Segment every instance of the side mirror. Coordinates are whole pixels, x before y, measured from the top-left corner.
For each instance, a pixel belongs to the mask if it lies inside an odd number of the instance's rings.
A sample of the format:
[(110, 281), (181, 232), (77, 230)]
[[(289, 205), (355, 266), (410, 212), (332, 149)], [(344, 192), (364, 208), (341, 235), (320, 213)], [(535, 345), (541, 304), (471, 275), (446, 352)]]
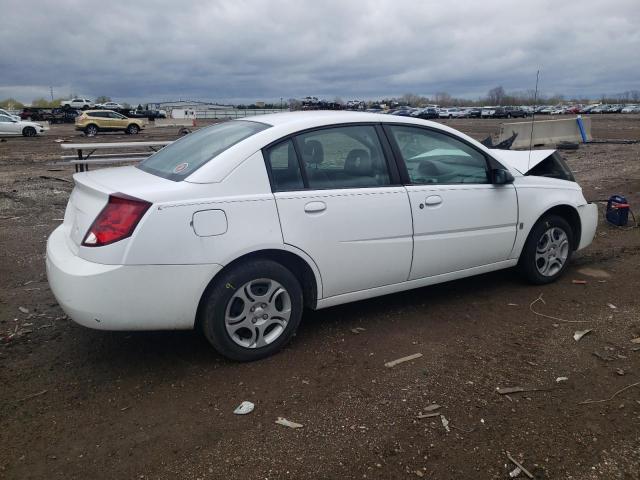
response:
[(514, 182), (514, 178), (512, 174), (508, 171), (504, 169), (491, 169), (491, 183), (493, 184), (500, 185), (512, 183)]

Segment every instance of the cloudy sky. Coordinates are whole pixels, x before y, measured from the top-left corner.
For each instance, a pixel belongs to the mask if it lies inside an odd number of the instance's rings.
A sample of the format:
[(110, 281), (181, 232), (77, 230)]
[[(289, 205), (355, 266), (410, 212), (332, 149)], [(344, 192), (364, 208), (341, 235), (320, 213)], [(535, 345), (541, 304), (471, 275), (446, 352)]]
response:
[(640, 0), (530, 0), (526, 2), (510, 0), (231, 0), (183, 1), (0, 0), (0, 98), (13, 97), (27, 103), (37, 97), (49, 97), (49, 86), (58, 98), (72, 93), (92, 97), (107, 95), (118, 101), (136, 102), (185, 98), (225, 102), (270, 101), (310, 95), (332, 99), (372, 98), (412, 93), (430, 96), (439, 91), (474, 99), (484, 95), (491, 88), (500, 84), (508, 91), (522, 91), (534, 88), (536, 70), (541, 69), (540, 90), (544, 93), (595, 97), (640, 88)]

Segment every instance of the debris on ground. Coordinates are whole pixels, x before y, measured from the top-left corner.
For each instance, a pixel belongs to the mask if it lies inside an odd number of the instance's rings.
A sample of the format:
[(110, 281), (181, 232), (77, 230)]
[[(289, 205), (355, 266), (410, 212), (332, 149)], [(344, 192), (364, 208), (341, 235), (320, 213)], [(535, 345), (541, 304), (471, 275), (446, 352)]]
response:
[(640, 344), (640, 337), (638, 337), (633, 339), (632, 338), (631, 343), (637, 344)]
[(432, 412), (441, 408), (441, 406), (437, 404), (431, 404), (424, 408), (424, 411), (428, 412)]
[(302, 426), (304, 425), (294, 422), (290, 421), (282, 417), (278, 417), (278, 419), (274, 422), (277, 424), (291, 428), (295, 429), (304, 427)]
[(407, 356), (385, 363), (385, 367), (390, 368), (402, 363), (417, 359), (418, 358), (422, 357), (424, 355), (421, 353), (416, 353), (411, 355)]
[(556, 379), (556, 383), (564, 382), (568, 381), (568, 377), (560, 376), (562, 377), (557, 377)]
[(23, 402), (23, 401), (38, 397), (47, 393), (48, 392), (47, 388), (36, 393), (29, 395), (18, 400), (18, 402)]
[(546, 318), (566, 323), (584, 323), (588, 321), (580, 320), (567, 320), (557, 317), (549, 315), (536, 311), (533, 307), (537, 302), (541, 302), (546, 305), (546, 303), (543, 298), (542, 292), (535, 300), (531, 302), (529, 307), (530, 311), (536, 315)]
[(519, 467), (516, 467), (515, 469), (509, 472), (510, 479), (511, 478), (515, 478), (519, 476), (522, 471), (523, 470)]
[(417, 416), (418, 419), (431, 418), (436, 417), (440, 415), (440, 413), (436, 412), (432, 413), (426, 413), (428, 414), (419, 413)]
[(579, 341), (586, 335), (593, 331), (592, 329), (587, 329), (583, 330), (580, 330), (575, 332), (573, 336), (573, 337), (575, 341)]
[(524, 466), (513, 458), (509, 452), (505, 452), (509, 460), (525, 474), (528, 478), (533, 479), (534, 477)]
[(366, 329), (362, 327), (356, 327), (351, 329), (351, 332), (355, 334), (358, 334), (362, 332), (366, 331)]
[(610, 274), (603, 270), (592, 268), (586, 267), (578, 270), (577, 272), (583, 275), (595, 278), (604, 279), (609, 278), (612, 276)]
[(524, 392), (526, 390), (522, 387), (517, 386), (519, 387), (505, 387), (503, 388), (499, 387), (495, 390), (501, 395), (505, 395), (509, 394), (516, 393)]
[(615, 370), (618, 375), (623, 376), (625, 375), (625, 371), (623, 369), (619, 368)]
[(17, 308), (21, 313), (28, 314), (30, 313), (29, 309), (28, 309), (25, 307), (21, 306)]
[(233, 412), (234, 414), (239, 415), (245, 415), (250, 413), (254, 410), (255, 406), (252, 402), (248, 401), (243, 401)]
[(587, 404), (598, 403), (602, 403), (607, 402), (613, 399), (618, 395), (623, 392), (629, 389), (640, 385), (640, 382), (635, 382), (637, 383), (631, 384), (617, 391), (610, 397), (606, 399), (598, 400), (591, 400), (589, 399), (579, 403), (580, 405)]
[(617, 305), (616, 307), (615, 305), (611, 303), (607, 303), (607, 306), (612, 309), (614, 310), (617, 309)]
[(440, 415), (441, 421), (444, 428), (445, 428), (446, 432), (450, 432), (449, 422), (444, 415)]
[(571, 281), (573, 282), (571, 283), (576, 284), (584, 285), (588, 283), (586, 280), (581, 280), (575, 279)]

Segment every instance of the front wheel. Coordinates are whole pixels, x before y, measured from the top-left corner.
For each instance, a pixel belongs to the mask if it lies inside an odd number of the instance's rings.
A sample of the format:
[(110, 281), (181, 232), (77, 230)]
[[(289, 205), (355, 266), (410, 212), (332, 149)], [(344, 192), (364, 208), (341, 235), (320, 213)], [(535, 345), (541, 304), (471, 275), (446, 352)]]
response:
[(220, 354), (230, 359), (238, 361), (253, 361), (272, 355), (282, 348), (294, 335), (302, 318), (303, 302), (302, 290), (296, 277), (285, 266), (270, 260), (258, 260), (240, 264), (221, 274), (206, 291), (201, 305), (199, 322), (206, 338)]
[(36, 136), (37, 132), (36, 132), (35, 128), (31, 127), (25, 127), (22, 132), (23, 136), (28, 137), (32, 137)]
[(546, 284), (555, 281), (565, 270), (571, 258), (573, 241), (573, 231), (565, 219), (556, 215), (547, 215), (539, 220), (531, 230), (521, 254), (518, 266), (524, 277), (533, 284)]

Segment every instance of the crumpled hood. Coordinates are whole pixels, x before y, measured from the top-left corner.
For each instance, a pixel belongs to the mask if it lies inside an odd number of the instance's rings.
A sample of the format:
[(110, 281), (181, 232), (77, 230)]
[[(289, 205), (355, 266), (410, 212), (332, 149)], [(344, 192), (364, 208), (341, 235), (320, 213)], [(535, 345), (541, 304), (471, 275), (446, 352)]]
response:
[(491, 153), (496, 159), (524, 175), (538, 164), (553, 154), (557, 150), (525, 150), (521, 151), (513, 150), (508, 150), (490, 149)]

